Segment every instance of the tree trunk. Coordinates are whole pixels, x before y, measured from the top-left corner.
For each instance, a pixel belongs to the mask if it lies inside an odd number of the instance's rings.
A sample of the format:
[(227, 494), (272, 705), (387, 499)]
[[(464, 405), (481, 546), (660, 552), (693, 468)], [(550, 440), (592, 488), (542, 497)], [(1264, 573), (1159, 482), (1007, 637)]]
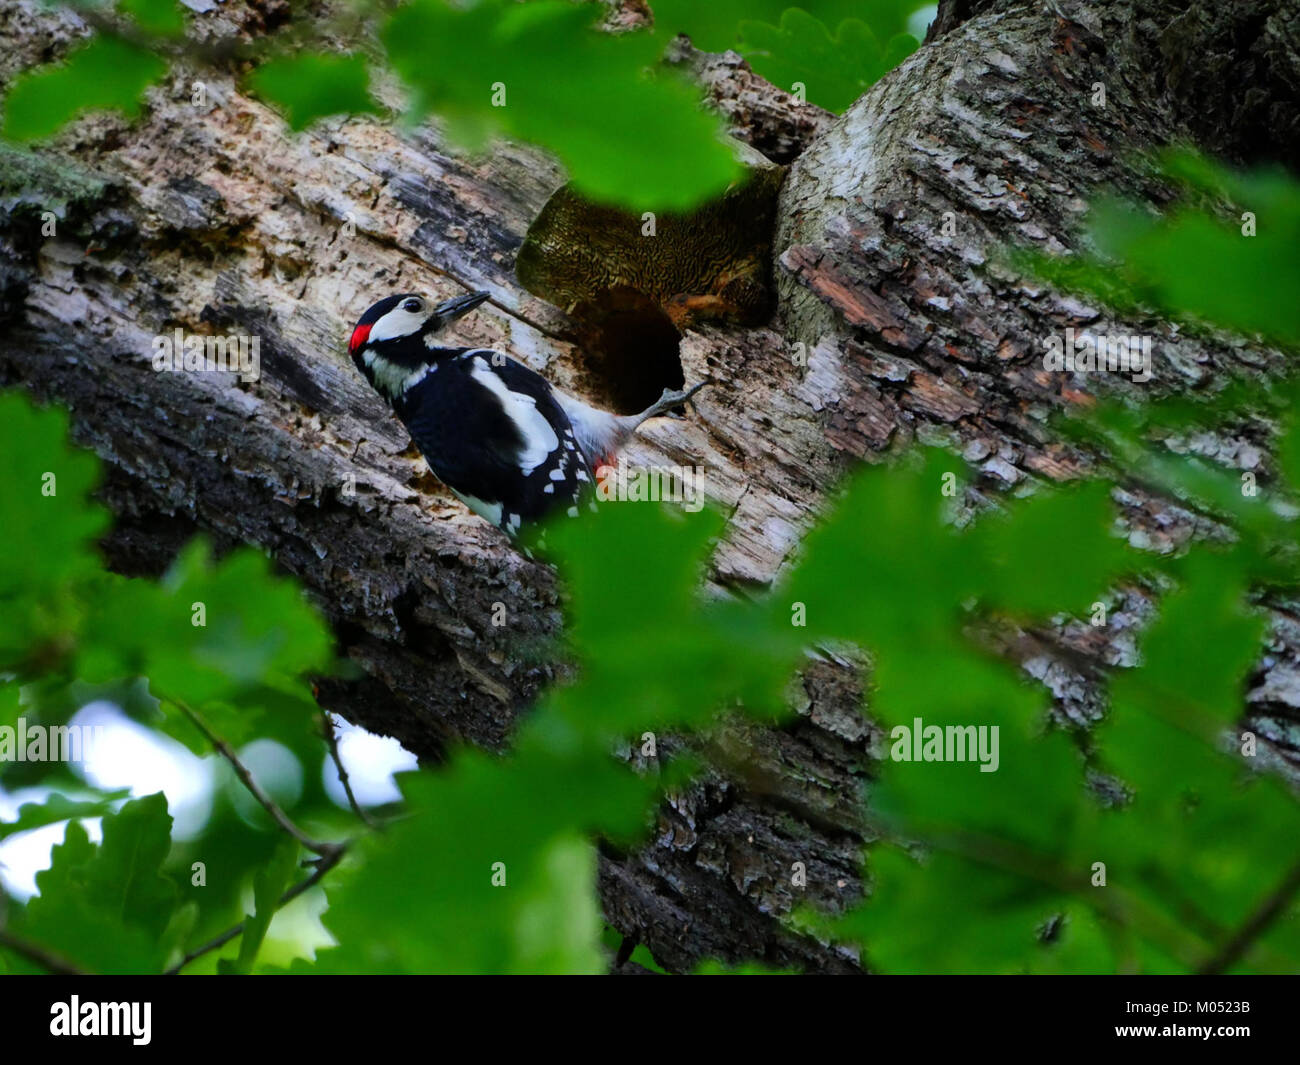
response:
[[(7, 196), (0, 261), (0, 376), (72, 408), (76, 433), (109, 467), (103, 494), (119, 519), (106, 550), (123, 573), (159, 572), (190, 534), (262, 545), (309, 589), (366, 679), (323, 684), (321, 704), (436, 761), (452, 741), (497, 746), (557, 668), (526, 654), (562, 626), (555, 576), (443, 493), (342, 349), (352, 321), (388, 292), (490, 290), (494, 300), (458, 327), (463, 342), (502, 349), (598, 403), (627, 395), (614, 365), (578, 348), (575, 322), (518, 288), (511, 265), (526, 229), (564, 175), (538, 150), (498, 142), (480, 159), (454, 153), (433, 126), (405, 138), (371, 119), (329, 120), (298, 136), (222, 71), (175, 71), (136, 125), (101, 116), (82, 120), (58, 142), (78, 165), (41, 175), (39, 191)], [(928, 44), (837, 119), (766, 84), (735, 58), (677, 49), (745, 140), (792, 168), (783, 190), (773, 258), (780, 311), (766, 328), (688, 331), (677, 350), (686, 381), (715, 378), (686, 421), (657, 423), (630, 446), (630, 461), (705, 465), (711, 497), (730, 517), (709, 578), (720, 585), (764, 587), (793, 559), (830, 486), (859, 459), (874, 461), (917, 440), (951, 444), (982, 471), (972, 503), (1029, 480), (1072, 478), (1096, 462), (1052, 437), (1043, 415), (1127, 383), (1042, 372), (1039, 338), (1071, 327), (1161, 336), (1152, 390), (1206, 387), (1228, 369), (1277, 370), (1280, 356), (1236, 341), (1189, 340), (1165, 322), (1126, 322), (1017, 276), (996, 259), (1006, 245), (1073, 248), (1087, 197), (1104, 186), (1157, 203), (1168, 195), (1132, 153), (1185, 137), (1242, 161), (1260, 156), (1259, 129), (1275, 130), (1274, 155), (1294, 165), (1300, 157), (1295, 68), (1300, 19), (1279, 0), (1244, 0), (1226, 9), (1114, 0), (1068, 18), (1039, 3), (944, 3)], [(797, 682), (799, 721), (779, 731), (732, 723), (707, 740), (715, 769), (661, 809), (653, 838), (635, 855), (603, 855), (599, 883), (608, 920), (674, 970), (711, 956), (836, 972), (860, 969), (854, 952), (794, 934), (780, 920), (799, 901), (835, 909), (861, 896), (859, 792), (880, 734), (861, 713), (863, 680), (851, 662), (815, 661)], [(1005, 649), (1051, 689), (1059, 714), (1093, 721), (1102, 705), (1096, 678), (1133, 654), (1078, 630), (1009, 634)], [(174, 329), (261, 336), (262, 380), (246, 384), (231, 375), (153, 372), (152, 339)], [(82, 23), (23, 0), (0, 12), (7, 75), (65, 47)], [(1251, 704), (1277, 757), (1300, 763), (1300, 696), (1276, 669), (1258, 678), (1271, 694)], [(1193, 514), (1133, 490), (1125, 513), (1133, 538), (1178, 544), (1197, 531)], [(265, 9), (232, 1), (196, 21), (214, 32), (256, 31)], [(1220, 459), (1248, 468), (1261, 461), (1257, 446), (1237, 438), (1218, 441)], [(1277, 663), (1300, 657), (1300, 626), (1278, 614)], [(42, 209), (63, 213), (56, 238), (37, 237)], [(809, 868), (804, 892), (788, 883), (793, 861)], [(1144, 595), (1135, 589), (1120, 609), (1144, 617)], [(206, 83), (207, 105), (190, 103), (194, 80)], [(493, 604), (505, 603), (510, 624), (492, 626)], [(1096, 82), (1106, 85), (1106, 107), (1089, 105)]]

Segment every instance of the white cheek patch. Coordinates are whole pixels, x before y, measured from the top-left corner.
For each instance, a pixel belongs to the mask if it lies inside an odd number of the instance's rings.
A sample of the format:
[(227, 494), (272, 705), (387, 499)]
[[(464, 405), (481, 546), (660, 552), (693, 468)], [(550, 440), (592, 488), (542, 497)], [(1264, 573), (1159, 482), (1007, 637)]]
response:
[(472, 359), (471, 376), (480, 384), (496, 396), (506, 414), (516, 426), (523, 442), (521, 450), (516, 459), (524, 476), (528, 476), (559, 447), (559, 440), (553, 428), (537, 407), (533, 397), (512, 391), (498, 375), (494, 373), (483, 359)]
[(377, 320), (372, 327), (368, 339), (372, 343), (385, 341), (416, 334), (425, 324), (429, 315), (423, 312), (415, 313), (405, 310), (400, 305)]

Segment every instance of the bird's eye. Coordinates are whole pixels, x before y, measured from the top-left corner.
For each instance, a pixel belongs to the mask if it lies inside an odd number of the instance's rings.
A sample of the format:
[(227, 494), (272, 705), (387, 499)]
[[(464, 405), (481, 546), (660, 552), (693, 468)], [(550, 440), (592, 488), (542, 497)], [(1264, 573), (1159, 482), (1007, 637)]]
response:
[(403, 309), (412, 313), (419, 313), (422, 309), (422, 303), (419, 299), (414, 298), (406, 300), (403, 304)]

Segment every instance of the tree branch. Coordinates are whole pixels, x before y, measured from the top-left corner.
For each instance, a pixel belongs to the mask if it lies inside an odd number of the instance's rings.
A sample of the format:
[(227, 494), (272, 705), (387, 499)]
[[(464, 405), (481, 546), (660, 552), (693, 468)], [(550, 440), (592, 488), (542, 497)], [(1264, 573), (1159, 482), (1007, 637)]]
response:
[(1202, 975), (1211, 975), (1221, 973), (1230, 968), (1247, 953), (1253, 942), (1261, 936), (1291, 902), (1300, 890), (1300, 862), (1297, 862), (1274, 891), (1223, 946), (1204, 962), (1198, 971)]
[(71, 975), (88, 975), (87, 970), (82, 969), (58, 954), (40, 945), (28, 941), (5, 930), (0, 930), (0, 945), (7, 948), (52, 973)]
[(356, 816), (368, 827), (374, 829), (380, 827), (358, 802), (353, 791), (348, 773), (340, 756), (334, 721), (329, 711), (321, 711), (322, 732), (327, 744), (331, 758), (334, 763), (349, 804)]
[(182, 701), (169, 697), (168, 700), (178, 707), (201, 732), (229, 764), (245, 787), (281, 828), (307, 849), (323, 857), (335, 855), (343, 845), (315, 840), (296, 825), (271, 797), (257, 783), (250, 772), (227, 743), (213, 732), (201, 715)]

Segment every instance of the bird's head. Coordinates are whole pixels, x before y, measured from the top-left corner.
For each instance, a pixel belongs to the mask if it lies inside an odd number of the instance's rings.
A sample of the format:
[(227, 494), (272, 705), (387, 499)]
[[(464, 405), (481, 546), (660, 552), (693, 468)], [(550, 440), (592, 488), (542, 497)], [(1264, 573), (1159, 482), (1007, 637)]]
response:
[(437, 345), (437, 335), (453, 322), (473, 310), (490, 297), (488, 292), (480, 291), (436, 303), (421, 295), (407, 293), (390, 296), (372, 305), (355, 325), (349, 343), (349, 352), (359, 368), (365, 370), (365, 356), (381, 357), (387, 362), (413, 368), (430, 360), (429, 349)]

